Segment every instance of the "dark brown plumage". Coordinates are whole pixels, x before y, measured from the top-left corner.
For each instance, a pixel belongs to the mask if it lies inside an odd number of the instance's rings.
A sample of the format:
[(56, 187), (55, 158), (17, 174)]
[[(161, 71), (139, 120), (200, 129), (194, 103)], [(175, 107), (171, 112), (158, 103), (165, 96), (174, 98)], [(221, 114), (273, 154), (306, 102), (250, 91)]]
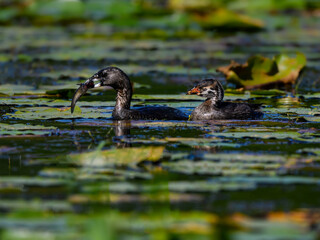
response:
[(130, 105), (132, 97), (132, 88), (131, 83), (129, 78), (121, 69), (114, 67), (108, 67), (101, 70), (88, 79), (85, 83), (81, 84), (75, 93), (72, 100), (71, 107), (71, 112), (73, 112), (75, 105), (78, 100), (88, 89), (103, 86), (110, 86), (117, 91), (116, 104), (112, 114), (113, 119), (118, 120), (125, 120), (129, 119), (142, 120), (142, 119), (147, 120), (184, 120), (189, 119), (184, 113), (177, 109), (169, 107), (145, 107), (134, 109), (130, 109)]
[(193, 89), (189, 90), (187, 94), (195, 94), (207, 98), (206, 101), (194, 109), (190, 116), (190, 120), (208, 120), (239, 119), (255, 119), (260, 117), (263, 115), (260, 109), (260, 105), (258, 104), (237, 103), (229, 102), (223, 102), (224, 90), (220, 82), (216, 80), (212, 79), (207, 79), (197, 84)]

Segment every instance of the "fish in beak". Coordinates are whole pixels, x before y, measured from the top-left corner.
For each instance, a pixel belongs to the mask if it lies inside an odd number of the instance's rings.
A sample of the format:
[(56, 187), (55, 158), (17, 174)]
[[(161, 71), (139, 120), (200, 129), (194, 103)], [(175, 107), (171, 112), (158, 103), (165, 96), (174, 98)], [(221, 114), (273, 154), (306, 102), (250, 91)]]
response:
[(194, 94), (199, 95), (200, 93), (200, 89), (197, 87), (195, 87), (193, 88), (187, 92), (187, 95), (193, 95)]
[(71, 108), (71, 114), (72, 112), (73, 114), (76, 103), (80, 98), (82, 96), (89, 90), (87, 89), (98, 87), (102, 86), (101, 85), (101, 81), (98, 79), (93, 79), (89, 78), (85, 83), (81, 83), (79, 88), (76, 91), (72, 99)]

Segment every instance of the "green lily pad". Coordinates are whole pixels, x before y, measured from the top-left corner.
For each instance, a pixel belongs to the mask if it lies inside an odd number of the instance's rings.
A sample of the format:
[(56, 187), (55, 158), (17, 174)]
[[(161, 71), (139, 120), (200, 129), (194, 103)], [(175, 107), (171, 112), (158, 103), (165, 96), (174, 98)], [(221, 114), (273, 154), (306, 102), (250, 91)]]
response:
[(80, 168), (45, 168), (39, 172), (39, 176), (46, 178), (70, 179), (84, 182), (97, 181), (97, 180), (104, 181), (122, 181), (136, 179), (152, 179), (152, 174), (145, 172), (116, 169), (112, 167), (106, 168), (108, 167), (102, 167), (96, 168), (94, 164), (93, 166), (83, 166)]
[(291, 176), (275, 176), (271, 177), (259, 176), (249, 176), (251, 177), (245, 176), (237, 176), (231, 177), (225, 176), (227, 177), (222, 177), (217, 180), (223, 182), (228, 182), (232, 181), (239, 183), (244, 183), (267, 184), (281, 184), (285, 185), (304, 184), (319, 184), (320, 182), (320, 178), (309, 177)]
[(279, 129), (262, 129), (256, 130), (252, 129), (248, 129), (243, 131), (236, 130), (238, 131), (233, 131), (217, 133), (212, 133), (212, 136), (216, 137), (237, 138), (250, 138), (271, 139), (290, 139), (288, 138), (309, 142), (320, 142), (320, 138), (317, 137), (316, 134), (305, 132), (297, 132), (297, 131), (293, 129), (289, 131), (283, 131)]
[(317, 155), (320, 156), (320, 148), (305, 148), (300, 150), (302, 151), (300, 152), (309, 152)]
[(85, 8), (84, 4), (80, 1), (47, 1), (43, 2), (34, 2), (30, 5), (28, 9), (27, 9), (29, 14), (34, 15), (38, 15), (38, 21), (42, 20), (50, 22), (54, 20), (62, 20), (77, 19), (82, 18), (83, 14), (84, 14)]
[(10, 124), (0, 123), (0, 131), (1, 131), (0, 135), (40, 135), (47, 134), (51, 132), (56, 129), (58, 128), (54, 127), (48, 127), (41, 125), (36, 125), (16, 124)]
[(0, 92), (4, 94), (12, 96), (12, 95), (17, 94), (35, 95), (40, 94), (44, 94), (44, 91), (38, 90), (40, 89), (35, 89), (33, 86), (25, 85), (4, 84), (3, 84), (1, 85), (0, 86)]
[[(255, 185), (253, 182), (244, 184), (231, 181), (227, 182), (211, 181), (171, 181), (168, 183), (158, 183), (154, 185), (146, 184), (136, 184), (125, 182), (116, 182), (108, 184), (108, 186), (100, 187), (100, 191), (103, 192), (108, 191), (112, 193), (154, 193), (157, 191), (161, 193), (164, 191), (167, 192), (173, 192), (182, 193), (186, 192), (195, 193), (202, 193), (224, 191), (230, 191), (242, 189), (254, 189)], [(90, 192), (94, 190), (94, 187), (85, 187), (84, 190), (86, 192)]]
[(13, 200), (2, 200), (4, 199), (0, 200), (0, 209), (13, 210), (24, 210), (26, 209), (36, 211), (48, 211), (48, 210), (56, 212), (62, 212), (71, 211), (72, 209), (70, 204), (64, 201), (36, 201), (38, 200), (33, 201)]
[(269, 88), (274, 85), (279, 83), (286, 84), (294, 84), (299, 76), (300, 72), (306, 64), (306, 58), (304, 54), (297, 52), (296, 57), (292, 58), (285, 54), (279, 54), (275, 56), (271, 59), (265, 57), (259, 56), (254, 56), (249, 58), (245, 64), (240, 64), (234, 61), (232, 61), (230, 65), (218, 68), (217, 71), (222, 72), (226, 76), (227, 80), (237, 85), (237, 87), (242, 87), (246, 89), (265, 88)]
[(48, 119), (58, 119), (56, 118), (70, 119), (79, 117), (86, 118), (104, 118), (111, 117), (111, 110), (99, 109), (82, 108), (82, 109), (78, 106), (75, 107), (75, 110), (73, 114), (70, 113), (70, 106), (66, 106), (61, 108), (49, 107), (35, 107), (25, 108), (20, 111), (16, 111), (15, 113), (5, 115), (10, 118), (14, 118), (27, 120)]
[(266, 164), (263, 162), (254, 162), (228, 161), (224, 162), (218, 161), (199, 161), (195, 162), (184, 160), (185, 161), (171, 162), (162, 164), (164, 168), (171, 172), (181, 173), (190, 175), (197, 174), (201, 175), (224, 176), (237, 176), (241, 175), (260, 176), (274, 176), (276, 169), (280, 167), (281, 165), (275, 162)]
[[(247, 231), (236, 231), (234, 234), (235, 239), (245, 240), (266, 239), (288, 239), (297, 240), (302, 239), (311, 240), (316, 238), (316, 234), (312, 231), (307, 231), (306, 221), (300, 221), (296, 219), (281, 219), (283, 218), (275, 219), (277, 218), (271, 219), (253, 219), (245, 217), (246, 218), (238, 219), (238, 224), (242, 226)], [(303, 214), (299, 214), (300, 217)], [(281, 216), (281, 212), (279, 215)], [(308, 214), (312, 215), (311, 213)]]
[(0, 188), (3, 186), (15, 186), (19, 187), (28, 186), (44, 187), (49, 187), (62, 186), (67, 184), (68, 182), (61, 179), (50, 179), (44, 178), (26, 177), (0, 177)]
[(221, 154), (217, 153), (215, 154), (207, 154), (203, 155), (201, 161), (192, 161), (181, 158), (183, 159), (176, 161), (164, 162), (161, 164), (167, 171), (173, 172), (193, 175), (194, 174), (204, 175), (219, 176), (239, 176), (243, 175), (254, 176), (269, 176), (271, 177), (276, 175), (277, 170), (285, 164), (288, 158), (281, 156), (277, 155), (249, 154)]

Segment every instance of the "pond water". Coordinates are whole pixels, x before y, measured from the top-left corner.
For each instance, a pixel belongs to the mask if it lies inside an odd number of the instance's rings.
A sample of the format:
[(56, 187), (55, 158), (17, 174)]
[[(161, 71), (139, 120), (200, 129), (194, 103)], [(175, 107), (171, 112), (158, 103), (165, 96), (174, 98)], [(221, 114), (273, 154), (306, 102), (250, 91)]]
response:
[[(320, 89), (319, 46), (320, 34), (317, 22), (312, 22), (302, 28), (247, 34), (238, 33), (231, 36), (217, 35), (209, 38), (190, 40), (173, 39), (163, 40), (137, 40), (108, 38), (109, 26), (73, 25), (66, 27), (0, 27), (0, 102), (1, 106), (0, 167), (0, 233), (4, 239), (79, 239), (85, 236), (89, 239), (315, 239), (319, 237), (320, 205)], [(112, 121), (111, 116), (115, 95), (112, 89), (98, 89), (81, 98), (74, 114), (70, 114), (70, 101), (77, 85), (100, 69), (110, 65), (118, 66), (128, 74), (134, 84), (133, 108), (145, 105), (164, 105), (177, 108), (188, 114), (204, 100), (185, 94), (195, 82), (208, 77), (218, 78), (227, 89), (225, 100), (263, 104), (264, 117), (258, 120), (198, 121)], [(266, 91), (235, 91), (215, 69), (220, 66), (228, 65), (232, 59), (243, 63), (250, 55), (257, 54), (270, 57), (280, 52), (291, 54), (302, 51), (308, 59), (307, 66), (293, 91), (274, 90)]]

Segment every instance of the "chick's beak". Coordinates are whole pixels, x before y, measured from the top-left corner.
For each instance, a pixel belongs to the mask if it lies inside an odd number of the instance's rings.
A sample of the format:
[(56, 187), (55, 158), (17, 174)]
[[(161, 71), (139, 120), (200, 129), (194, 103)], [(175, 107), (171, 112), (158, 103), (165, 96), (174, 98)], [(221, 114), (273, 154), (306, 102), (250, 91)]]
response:
[(187, 95), (191, 95), (194, 94), (199, 95), (200, 93), (200, 89), (197, 87), (195, 87), (193, 88), (187, 92)]

